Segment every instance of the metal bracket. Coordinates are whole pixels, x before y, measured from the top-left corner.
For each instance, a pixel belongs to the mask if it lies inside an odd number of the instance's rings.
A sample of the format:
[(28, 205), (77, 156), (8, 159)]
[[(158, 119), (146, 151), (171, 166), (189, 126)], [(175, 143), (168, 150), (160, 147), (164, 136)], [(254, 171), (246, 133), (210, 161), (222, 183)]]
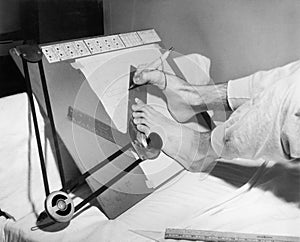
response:
[(16, 49), (17, 53), (28, 62), (32, 63), (36, 63), (42, 60), (42, 56), (43, 56), (41, 49), (36, 45), (20, 45), (22, 46), (17, 46)]

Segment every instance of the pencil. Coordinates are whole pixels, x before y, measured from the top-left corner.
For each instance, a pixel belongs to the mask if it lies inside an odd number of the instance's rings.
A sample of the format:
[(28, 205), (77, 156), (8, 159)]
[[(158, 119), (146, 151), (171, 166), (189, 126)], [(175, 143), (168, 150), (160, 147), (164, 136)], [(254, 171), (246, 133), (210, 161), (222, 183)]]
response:
[[(142, 74), (141, 73), (149, 68), (155, 69), (159, 67), (162, 63), (164, 61), (168, 58), (170, 54), (174, 49), (175, 48), (171, 47), (164, 53), (161, 56), (150, 63), (144, 68), (140, 71), (139, 71), (138, 75)], [(142, 86), (147, 84), (148, 83), (140, 84), (141, 85), (133, 83), (129, 88), (128, 90), (131, 90), (137, 87)]]

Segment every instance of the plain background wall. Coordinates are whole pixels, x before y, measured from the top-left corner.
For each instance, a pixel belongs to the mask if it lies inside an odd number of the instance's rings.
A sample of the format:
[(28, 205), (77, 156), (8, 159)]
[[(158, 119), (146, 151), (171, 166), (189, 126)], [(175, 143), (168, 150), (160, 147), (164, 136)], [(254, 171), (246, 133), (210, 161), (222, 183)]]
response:
[(104, 0), (104, 13), (105, 33), (107, 34), (138, 30), (149, 28), (156, 28), (166, 47), (174, 46), (177, 51), (183, 54), (197, 52), (209, 57), (212, 62), (211, 76), (215, 82), (222, 82), (250, 74), (258, 70), (267, 69), (282, 65), (300, 58), (300, 0), (294, 0), (170, 0)]
[(20, 7), (19, 0), (0, 0), (0, 34), (16, 31), (20, 29), (20, 15), (19, 17)]

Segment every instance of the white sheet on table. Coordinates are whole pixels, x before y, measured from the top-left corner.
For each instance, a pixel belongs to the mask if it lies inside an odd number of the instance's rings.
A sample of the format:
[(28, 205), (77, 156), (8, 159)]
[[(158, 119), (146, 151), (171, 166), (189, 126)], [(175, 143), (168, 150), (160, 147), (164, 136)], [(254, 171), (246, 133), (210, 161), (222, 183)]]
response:
[[(31, 114), (29, 110), (27, 95), (23, 93), (0, 99), (0, 155), (1, 159), (0, 166), (0, 208), (4, 211), (12, 215), (17, 221), (7, 220), (0, 216), (0, 241), (50, 241), (63, 241), (65, 237), (69, 242), (76, 232), (78, 241), (82, 241), (86, 235), (78, 234), (78, 232), (82, 226), (91, 225), (85, 228), (87, 232), (94, 229), (93, 223), (101, 221), (107, 221), (107, 219), (98, 209), (94, 207), (83, 213), (81, 219), (72, 221), (72, 225), (58, 233), (53, 233), (50, 237), (48, 232), (43, 232), (38, 230), (33, 232), (31, 228), (35, 226), (38, 215), (44, 210), (45, 193), (34, 131), (34, 127), (31, 119)], [(48, 178), (50, 187), (50, 191), (59, 190), (61, 185), (57, 167), (48, 140), (45, 146), (44, 137), (44, 123), (37, 104), (35, 101), (40, 133), (45, 153)], [(79, 203), (83, 199), (76, 197), (74, 203)], [(88, 220), (92, 217), (91, 221)]]
[[(14, 216), (17, 220), (32, 212), (37, 214), (43, 210), (43, 201), (45, 198), (44, 186), (42, 178), (35, 134), (30, 109), (28, 105), (27, 95), (25, 93), (21, 94), (2, 98), (0, 104), (0, 118), (1, 122), (0, 127), (0, 152), (1, 156), (0, 169), (0, 208)], [(49, 181), (51, 191), (60, 189), (61, 185), (53, 154), (48, 139), (45, 143), (44, 124), (40, 112), (36, 111), (39, 124), (41, 139), (45, 155), (45, 159)], [(35, 103), (37, 110), (39, 110), (36, 101)]]

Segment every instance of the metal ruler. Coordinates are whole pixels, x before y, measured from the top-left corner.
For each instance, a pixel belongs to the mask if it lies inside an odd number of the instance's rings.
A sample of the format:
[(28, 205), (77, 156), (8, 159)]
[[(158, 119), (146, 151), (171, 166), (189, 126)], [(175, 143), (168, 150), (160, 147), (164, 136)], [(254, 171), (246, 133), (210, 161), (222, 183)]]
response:
[[(123, 133), (118, 130), (87, 114), (73, 107), (69, 106), (67, 116), (69, 120), (83, 128), (109, 141), (118, 145), (123, 146), (127, 144), (132, 141), (130, 137), (129, 130), (125, 133)], [(128, 103), (128, 120), (130, 120), (132, 113), (131, 107), (134, 102), (135, 98), (139, 98), (141, 100), (145, 103), (147, 102), (147, 89), (146, 85), (137, 88), (129, 92)], [(129, 86), (131, 86), (133, 82), (133, 77), (136, 71), (136, 67), (131, 65), (129, 75)]]
[(165, 239), (185, 240), (196, 241), (209, 241), (218, 242), (223, 241), (256, 242), (300, 242), (300, 237), (284, 236), (271, 235), (255, 234), (224, 232), (213, 231), (201, 230), (183, 229), (179, 229), (167, 228), (165, 232)]
[(113, 128), (97, 119), (96, 119), (85, 113), (70, 106), (69, 105), (68, 114), (68, 119), (74, 123), (89, 131), (94, 133), (99, 136), (113, 143), (115, 143), (119, 145), (122, 145), (127, 142), (127, 144), (129, 140), (130, 142), (128, 134), (125, 134)]

